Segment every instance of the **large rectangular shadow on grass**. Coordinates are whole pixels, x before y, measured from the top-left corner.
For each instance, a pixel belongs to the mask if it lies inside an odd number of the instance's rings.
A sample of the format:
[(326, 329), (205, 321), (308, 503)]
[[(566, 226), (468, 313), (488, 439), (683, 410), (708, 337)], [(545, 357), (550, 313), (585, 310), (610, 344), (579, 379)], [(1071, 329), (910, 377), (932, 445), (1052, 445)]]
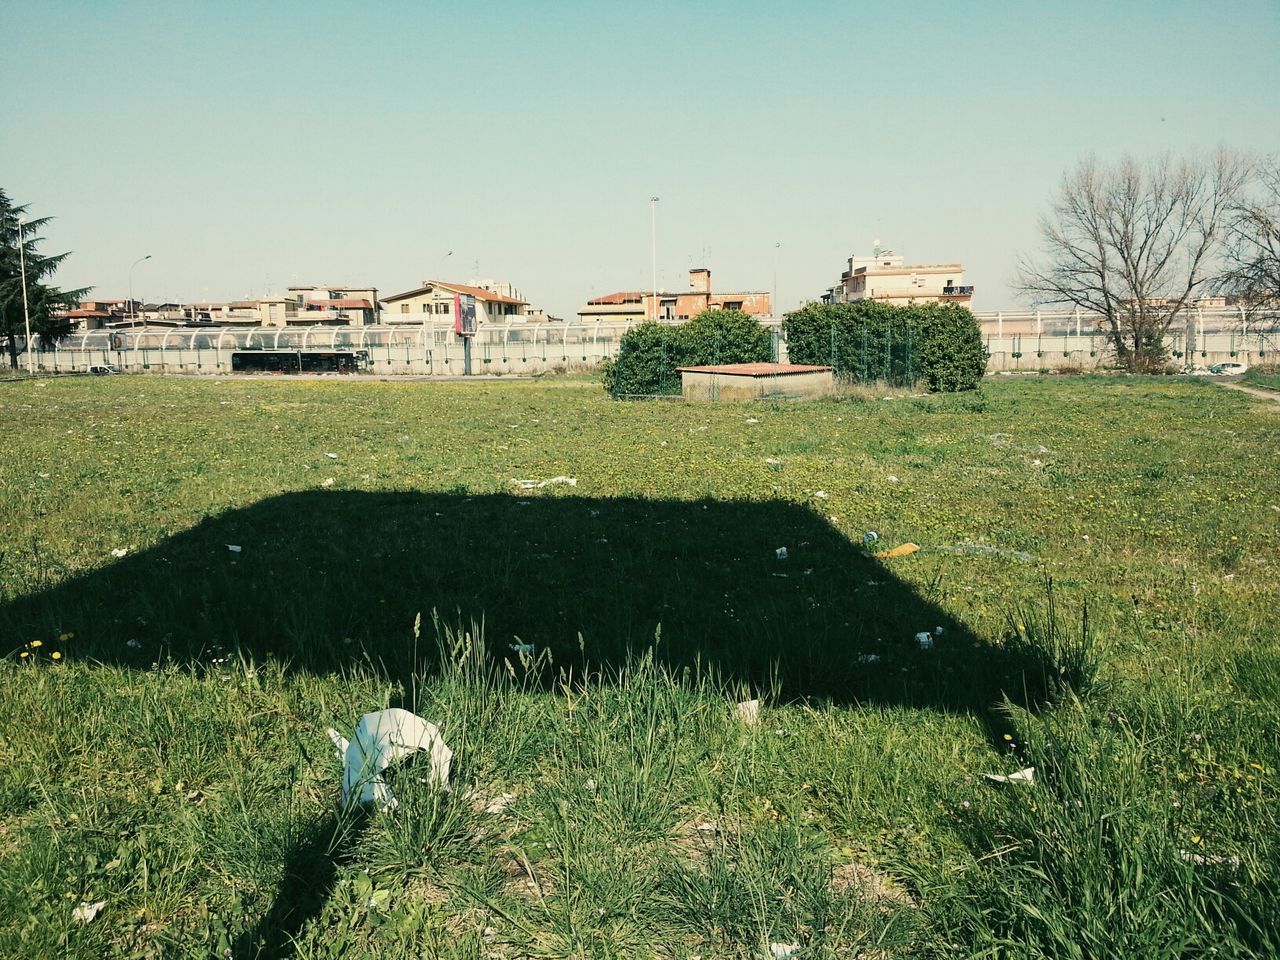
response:
[[(531, 644), (552, 656), (552, 671), (610, 670), (656, 642), (656, 659), (676, 667), (699, 667), (746, 691), (770, 690), (784, 699), (813, 698), (985, 713), (1005, 690), (1016, 697), (1029, 665), (1014, 660), (893, 574), (893, 563), (872, 559), (814, 511), (793, 503), (600, 499), (541, 494), (529, 496), (317, 491), (279, 495), (209, 519), (154, 547), (34, 594), (0, 602), (0, 632), (12, 648), (31, 638), (75, 632), (68, 656), (143, 668), (163, 657), (204, 664), (238, 654), (283, 662), (289, 670), (328, 673), (371, 662), (402, 682), (435, 653), (430, 612), (462, 625), (483, 621), (489, 650), (512, 658), (511, 643)], [(920, 651), (914, 635), (944, 629), (931, 650)], [(414, 644), (413, 623), (420, 612), (425, 623), (422, 640)]]

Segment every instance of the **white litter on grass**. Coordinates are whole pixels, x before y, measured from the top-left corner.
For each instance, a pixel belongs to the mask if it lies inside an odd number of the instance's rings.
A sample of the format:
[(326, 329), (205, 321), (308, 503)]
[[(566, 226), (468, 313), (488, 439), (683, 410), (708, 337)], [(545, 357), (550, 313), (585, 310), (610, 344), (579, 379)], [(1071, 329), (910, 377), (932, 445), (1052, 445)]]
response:
[(899, 482), (899, 478), (895, 475), (889, 475), (886, 480), (891, 483), (895, 483), (895, 484)]
[(130, 649), (136, 650), (141, 648), (141, 643), (136, 639), (130, 638), (126, 643), (126, 647)]
[(782, 461), (780, 459), (773, 457), (766, 457), (764, 460), (765, 463), (771, 465), (780, 465)]
[(105, 900), (92, 903), (82, 902), (72, 911), (72, 918), (79, 922), (87, 924), (93, 921), (106, 904)]
[(122, 558), (126, 556), (128, 552), (128, 548), (116, 548), (111, 550), (111, 555), (116, 558)]
[(493, 800), (484, 808), (484, 812), (491, 815), (497, 815), (503, 812), (507, 806), (516, 799), (516, 795), (505, 792)]
[(799, 944), (770, 943), (769, 948), (772, 960), (789, 960), (797, 954), (800, 949)]
[(578, 482), (576, 478), (565, 476), (558, 476), (539, 481), (530, 479), (522, 479), (512, 478), (509, 482), (523, 490), (538, 489), (554, 485), (561, 485), (576, 486)]
[(944, 628), (941, 626), (935, 626), (933, 633), (935, 637), (941, 637), (944, 633)]
[(40, 479), (46, 479), (50, 478), (50, 474), (46, 472), (42, 472), (37, 474)]
[(322, 487), (328, 488), (333, 486), (335, 482), (335, 478), (329, 477), (322, 481)]
[(745, 725), (754, 726), (759, 723), (760, 701), (756, 699), (737, 703), (735, 707), (735, 712), (738, 719), (742, 721)]
[(748, 424), (757, 424), (760, 422), (757, 418), (749, 417), (744, 421)]
[(933, 636), (930, 632), (924, 631), (916, 634), (915, 639), (920, 650), (925, 651), (932, 649), (934, 642)]
[(436, 726), (403, 709), (393, 708), (362, 715), (350, 742), (333, 729), (326, 730), (344, 765), (342, 800), (344, 806), (351, 803), (354, 794), (362, 804), (376, 802), (383, 812), (393, 808), (398, 804), (383, 777), (383, 773), (391, 763), (418, 751), (430, 753), (431, 767), (427, 783), (449, 790), (449, 774), (452, 754)]
[(1035, 774), (1035, 767), (1028, 767), (1007, 776), (996, 774), (983, 774), (983, 778), (989, 782), (1000, 784), (1007, 784), (1024, 782), (1029, 783), (1034, 782)]
[(1182, 860), (1198, 866), (1225, 866), (1234, 872), (1239, 871), (1242, 864), (1240, 858), (1236, 856), (1201, 854), (1186, 850), (1180, 850), (1179, 855)]
[(860, 664), (872, 664), (879, 663), (881, 658), (876, 654), (862, 654), (857, 657), (857, 662)]
[(535, 645), (527, 643), (509, 644), (510, 649), (517, 654), (528, 655), (533, 655), (536, 651)]
[(864, 545), (870, 545), (879, 540), (879, 534), (875, 531), (868, 531), (863, 538)]
[(335, 460), (338, 459), (338, 454), (333, 452), (326, 452), (325, 455), (327, 458)]
[(828, 494), (824, 491), (820, 490), (814, 492), (814, 497), (818, 499), (828, 499)]
[(239, 545), (228, 544), (227, 547), (228, 551), (234, 553), (241, 553), (243, 548)]
[(788, 559), (788, 551), (785, 546), (776, 548), (775, 552), (776, 558), (780, 561), (784, 561)]

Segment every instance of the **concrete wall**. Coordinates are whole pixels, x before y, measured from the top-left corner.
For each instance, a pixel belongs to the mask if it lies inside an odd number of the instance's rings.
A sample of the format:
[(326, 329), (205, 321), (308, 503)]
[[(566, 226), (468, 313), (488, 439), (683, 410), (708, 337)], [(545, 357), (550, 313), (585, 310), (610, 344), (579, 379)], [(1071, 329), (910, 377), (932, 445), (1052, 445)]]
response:
[(804, 373), (753, 377), (749, 376), (692, 371), (682, 371), (682, 395), (687, 400), (709, 401), (720, 400), (750, 400), (775, 398), (817, 398), (829, 395), (834, 387), (832, 371), (813, 371)]

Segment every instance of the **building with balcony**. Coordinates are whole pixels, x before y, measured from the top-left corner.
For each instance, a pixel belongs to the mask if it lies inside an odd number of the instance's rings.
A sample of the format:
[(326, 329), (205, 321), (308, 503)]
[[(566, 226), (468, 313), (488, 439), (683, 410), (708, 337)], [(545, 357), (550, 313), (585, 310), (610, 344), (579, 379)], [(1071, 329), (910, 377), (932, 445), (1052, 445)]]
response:
[(963, 266), (958, 263), (934, 264), (906, 264), (904, 257), (877, 247), (871, 256), (851, 256), (838, 284), (828, 289), (821, 298), (824, 303), (847, 303), (865, 299), (884, 300), (896, 304), (946, 302), (970, 306), (975, 287), (965, 284)]
[(711, 270), (704, 268), (696, 268), (690, 271), (690, 290), (683, 293), (660, 291), (655, 295), (652, 291), (622, 291), (589, 300), (584, 308), (577, 313), (583, 323), (605, 320), (625, 320), (639, 322), (647, 319), (674, 322), (685, 321), (709, 309), (733, 309), (761, 318), (772, 316), (771, 294), (767, 292), (755, 291), (714, 293), (711, 288)]
[(456, 319), (456, 305), (460, 297), (473, 297), (475, 301), (477, 325), (528, 321), (528, 304), (510, 284), (479, 281), (467, 285), (428, 279), (418, 288), (385, 298), (381, 302), (383, 323), (398, 324), (454, 323)]

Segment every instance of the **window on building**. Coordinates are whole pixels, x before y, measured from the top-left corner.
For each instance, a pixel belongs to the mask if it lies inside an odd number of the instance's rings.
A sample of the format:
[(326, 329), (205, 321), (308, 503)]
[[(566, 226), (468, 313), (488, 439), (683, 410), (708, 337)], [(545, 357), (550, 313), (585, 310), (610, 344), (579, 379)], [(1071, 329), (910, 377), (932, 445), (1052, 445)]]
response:
[(401, 314), (408, 314), (410, 311), (410, 305), (407, 303), (402, 303), (400, 306), (400, 310)]

